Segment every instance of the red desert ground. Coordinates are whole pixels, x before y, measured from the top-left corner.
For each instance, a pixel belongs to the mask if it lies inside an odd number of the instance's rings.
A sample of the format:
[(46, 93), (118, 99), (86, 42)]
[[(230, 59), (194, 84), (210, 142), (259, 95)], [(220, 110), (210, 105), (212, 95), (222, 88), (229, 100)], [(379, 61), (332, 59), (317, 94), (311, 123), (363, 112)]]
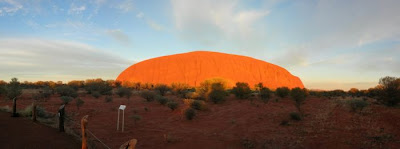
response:
[[(79, 148), (81, 143), (81, 118), (89, 114), (86, 134), (89, 148), (119, 148), (130, 139), (136, 139), (137, 144), (129, 147), (157, 149), (221, 149), (264, 148), (344, 149), (351, 148), (400, 148), (400, 110), (397, 104), (400, 78), (384, 78), (388, 83), (366, 90), (353, 89), (349, 91), (338, 90), (330, 91), (314, 91), (305, 89), (301, 80), (280, 66), (245, 56), (203, 51), (197, 51), (154, 58), (134, 64), (122, 72), (116, 80), (91, 79), (84, 81), (72, 81), (65, 84), (46, 81), (32, 83), (26, 82), (20, 83), (16, 80), (1, 83), (2, 88), (0, 104), (1, 111), (11, 112), (13, 101), (8, 99), (17, 99), (16, 108), (21, 118), (12, 118), (8, 116), (0, 115), (2, 120), (1, 125), (10, 126), (23, 123), (20, 129), (12, 129), (7, 133), (7, 128), (1, 127), (0, 148), (63, 148), (63, 144), (70, 143)], [(50, 131), (57, 131), (59, 124), (57, 113), (61, 105), (65, 105), (65, 129), (69, 139), (51, 144), (49, 139), (61, 135)], [(119, 105), (125, 105), (124, 133), (116, 130), (118, 109)], [(38, 123), (29, 122), (32, 116), (32, 102), (37, 104)], [(388, 99), (386, 89), (394, 86), (394, 90)], [(42, 137), (43, 141), (34, 141), (28, 137)], [(49, 130), (35, 127), (47, 125)], [(31, 140), (24, 145), (24, 139)]]

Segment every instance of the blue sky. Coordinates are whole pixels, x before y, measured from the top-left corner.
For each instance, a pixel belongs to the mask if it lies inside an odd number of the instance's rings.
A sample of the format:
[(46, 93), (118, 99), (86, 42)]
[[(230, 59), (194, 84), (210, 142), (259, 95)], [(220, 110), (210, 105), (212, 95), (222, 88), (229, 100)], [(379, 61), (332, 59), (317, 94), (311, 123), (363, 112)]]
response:
[(13, 77), (18, 77), (21, 81), (54, 80), (66, 81), (93, 78), (115, 79), (122, 70), (135, 63), (146, 59), (160, 56), (199, 50), (215, 51), (249, 56), (282, 66), (295, 75), (300, 77), (307, 88), (318, 89), (342, 89), (347, 90), (352, 87), (364, 89), (377, 85), (379, 78), (387, 75), (399, 77), (400, 70), (400, 1), (394, 0), (377, 1), (373, 0), (339, 0), (335, 1), (321, 0), (264, 0), (143, 0), (86, 0), (0, 0), (0, 80), (9, 80)]

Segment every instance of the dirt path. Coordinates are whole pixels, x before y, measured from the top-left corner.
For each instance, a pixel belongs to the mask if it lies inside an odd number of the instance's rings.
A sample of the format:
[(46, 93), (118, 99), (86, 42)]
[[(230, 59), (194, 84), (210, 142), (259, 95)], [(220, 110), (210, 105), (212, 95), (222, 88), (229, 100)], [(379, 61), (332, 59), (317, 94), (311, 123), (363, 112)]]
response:
[(17, 118), (12, 118), (9, 113), (0, 112), (0, 148), (3, 149), (56, 149), (73, 149), (80, 148), (80, 143), (71, 137), (64, 133), (60, 133), (57, 129), (51, 128), (38, 123), (33, 122), (21, 117)]

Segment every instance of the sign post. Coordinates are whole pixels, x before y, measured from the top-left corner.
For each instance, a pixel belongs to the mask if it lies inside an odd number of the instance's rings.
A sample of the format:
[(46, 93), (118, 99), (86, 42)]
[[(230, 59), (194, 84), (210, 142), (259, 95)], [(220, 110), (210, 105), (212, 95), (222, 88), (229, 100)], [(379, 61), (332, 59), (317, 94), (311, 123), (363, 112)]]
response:
[(117, 126), (117, 132), (119, 129), (119, 123), (120, 119), (119, 121), (120, 113), (121, 109), (122, 110), (122, 114), (123, 112), (122, 117), (122, 133), (124, 130), (124, 111), (126, 107), (126, 105), (120, 105), (119, 109), (118, 110)]

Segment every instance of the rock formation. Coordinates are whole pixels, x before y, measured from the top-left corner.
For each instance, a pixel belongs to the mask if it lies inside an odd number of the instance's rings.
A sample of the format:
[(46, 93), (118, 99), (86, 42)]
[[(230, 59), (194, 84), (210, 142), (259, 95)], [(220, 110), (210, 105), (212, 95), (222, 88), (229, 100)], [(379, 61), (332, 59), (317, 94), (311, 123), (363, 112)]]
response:
[(302, 81), (297, 77), (291, 74), (285, 69), (279, 66), (260, 60), (244, 56), (214, 52), (200, 51), (158, 57), (146, 60), (135, 64), (129, 67), (118, 76), (117, 80), (123, 82), (132, 82), (151, 83), (155, 84), (160, 83), (164, 84), (179, 83), (185, 83), (191, 86), (199, 86), (202, 81), (213, 78), (222, 78), (228, 81), (228, 86), (232, 87), (237, 82), (247, 82), (252, 89), (255, 84), (262, 82), (267, 87), (273, 89), (284, 86), (291, 88), (298, 87), (304, 88)]

